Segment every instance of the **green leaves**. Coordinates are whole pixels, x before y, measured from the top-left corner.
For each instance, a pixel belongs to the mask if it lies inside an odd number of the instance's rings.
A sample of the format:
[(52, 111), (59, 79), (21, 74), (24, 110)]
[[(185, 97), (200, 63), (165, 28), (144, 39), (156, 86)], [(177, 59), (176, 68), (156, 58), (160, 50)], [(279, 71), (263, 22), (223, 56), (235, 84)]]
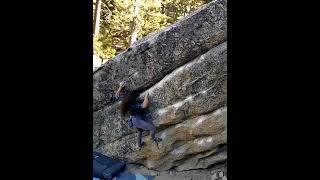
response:
[(112, 48), (112, 37), (104, 36), (98, 35), (100, 36), (94, 36), (93, 41), (93, 53), (104, 59), (109, 59), (115, 56), (116, 50)]

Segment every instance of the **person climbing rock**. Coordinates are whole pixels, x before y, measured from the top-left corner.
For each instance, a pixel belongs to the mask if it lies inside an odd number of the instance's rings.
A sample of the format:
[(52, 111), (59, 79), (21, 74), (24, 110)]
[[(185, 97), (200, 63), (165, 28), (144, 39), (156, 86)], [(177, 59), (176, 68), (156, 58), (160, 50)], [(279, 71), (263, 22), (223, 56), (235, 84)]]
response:
[(131, 91), (125, 90), (125, 83), (121, 82), (119, 87), (116, 93), (116, 98), (120, 100), (121, 100), (120, 109), (121, 116), (124, 117), (128, 114), (130, 115), (129, 122), (129, 127), (133, 127), (137, 128), (138, 132), (138, 144), (139, 148), (143, 147), (145, 144), (142, 140), (142, 135), (143, 131), (150, 131), (150, 134), (154, 142), (158, 145), (158, 144), (161, 140), (160, 138), (156, 138), (155, 136), (156, 132), (156, 128), (155, 127), (151, 122), (147, 121), (143, 118), (143, 110), (147, 108), (149, 105), (149, 101), (148, 94), (147, 92), (145, 96), (143, 102), (139, 101), (139, 91)]

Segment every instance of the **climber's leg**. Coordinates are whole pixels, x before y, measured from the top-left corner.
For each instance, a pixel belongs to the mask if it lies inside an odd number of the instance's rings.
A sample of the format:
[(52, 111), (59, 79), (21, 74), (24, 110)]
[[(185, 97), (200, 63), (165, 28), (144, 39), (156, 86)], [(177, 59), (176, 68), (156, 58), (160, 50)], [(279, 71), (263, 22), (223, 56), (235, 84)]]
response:
[(162, 140), (160, 138), (156, 138), (155, 136), (156, 132), (156, 128), (150, 123), (150, 134), (152, 138), (155, 142), (159, 142)]
[(156, 134), (156, 130), (155, 126), (151, 123), (149, 123), (149, 126), (150, 134), (153, 140), (156, 144), (158, 147), (158, 142), (162, 141), (161, 140), (160, 138), (156, 138), (155, 135)]
[(155, 127), (152, 123), (145, 121), (141, 119), (138, 119), (138, 123), (137, 123), (140, 129), (143, 129), (145, 131), (150, 131), (150, 134), (152, 138), (155, 142), (159, 142), (160, 140), (160, 139), (155, 137), (156, 132), (156, 128)]
[(142, 134), (143, 130), (139, 128), (137, 128), (138, 132), (138, 146), (141, 147), (145, 144), (144, 143), (142, 140)]
[(158, 142), (162, 140), (160, 139), (155, 137), (156, 131), (156, 130), (155, 126), (151, 123), (143, 120), (143, 119), (139, 117), (136, 117), (132, 119), (133, 125), (136, 127), (141, 129), (145, 131), (150, 131), (150, 134), (152, 138), (155, 142)]

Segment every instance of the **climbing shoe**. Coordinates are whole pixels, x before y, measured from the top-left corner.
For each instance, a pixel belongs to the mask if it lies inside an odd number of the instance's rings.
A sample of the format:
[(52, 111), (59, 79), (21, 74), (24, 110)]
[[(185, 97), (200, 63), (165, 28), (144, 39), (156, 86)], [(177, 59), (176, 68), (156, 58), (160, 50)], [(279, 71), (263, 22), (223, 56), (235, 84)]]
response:
[(157, 143), (162, 141), (162, 139), (160, 138), (156, 138), (153, 140)]
[(140, 149), (146, 145), (146, 143), (144, 142), (142, 142), (141, 145), (138, 145), (139, 149), (140, 150), (142, 150)]

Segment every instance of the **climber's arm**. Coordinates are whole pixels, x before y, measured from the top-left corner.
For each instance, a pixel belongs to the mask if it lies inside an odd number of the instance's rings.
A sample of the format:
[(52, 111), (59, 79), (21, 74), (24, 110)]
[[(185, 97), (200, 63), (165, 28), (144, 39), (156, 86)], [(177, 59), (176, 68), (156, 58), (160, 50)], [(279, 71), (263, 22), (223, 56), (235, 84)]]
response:
[(143, 109), (147, 108), (149, 105), (149, 101), (148, 94), (147, 92), (144, 98), (144, 100), (142, 106)]
[(116, 96), (117, 98), (120, 97), (120, 94), (123, 89), (125, 84), (123, 83), (125, 82), (121, 82), (119, 87), (117, 91), (116, 92)]

